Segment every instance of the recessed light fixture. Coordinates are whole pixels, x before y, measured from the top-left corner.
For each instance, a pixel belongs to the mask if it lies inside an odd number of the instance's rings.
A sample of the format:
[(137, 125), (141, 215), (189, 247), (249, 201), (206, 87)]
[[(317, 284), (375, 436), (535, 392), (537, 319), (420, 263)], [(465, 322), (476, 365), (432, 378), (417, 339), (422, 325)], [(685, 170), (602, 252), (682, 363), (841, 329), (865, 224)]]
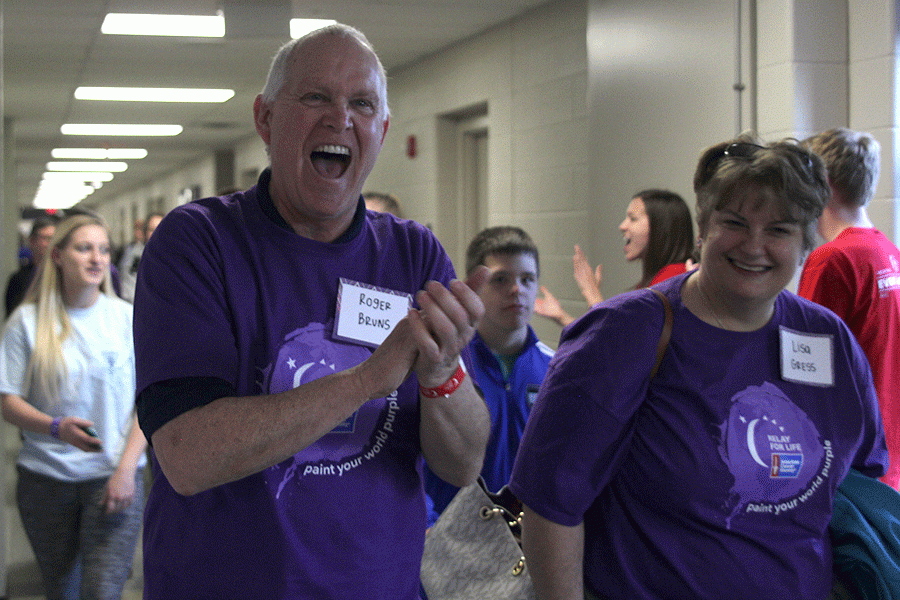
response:
[(234, 90), (226, 89), (169, 88), (117, 87), (79, 87), (75, 90), (74, 97), (81, 100), (123, 101), (140, 102), (206, 103), (219, 103), (227, 101), (234, 96)]
[(101, 32), (106, 34), (163, 36), (202, 37), (224, 37), (225, 31), (225, 21), (223, 15), (211, 16), (144, 14), (117, 13), (108, 13), (101, 26)]
[(107, 161), (79, 162), (69, 162), (51, 161), (46, 164), (47, 171), (82, 172), (94, 172), (99, 171), (114, 172), (121, 172), (127, 170), (127, 163), (123, 162)]
[(180, 134), (183, 130), (182, 126), (169, 124), (163, 125), (135, 124), (65, 124), (60, 127), (63, 135), (112, 136), (174, 136)]
[(51, 151), (52, 158), (57, 159), (120, 160), (137, 159), (141, 159), (146, 157), (148, 153), (147, 149), (135, 148), (116, 148), (112, 149), (94, 148), (56, 148)]
[(299, 38), (313, 31), (329, 25), (335, 24), (336, 20), (326, 19), (306, 19), (292, 18), (289, 23), (290, 35), (294, 39)]

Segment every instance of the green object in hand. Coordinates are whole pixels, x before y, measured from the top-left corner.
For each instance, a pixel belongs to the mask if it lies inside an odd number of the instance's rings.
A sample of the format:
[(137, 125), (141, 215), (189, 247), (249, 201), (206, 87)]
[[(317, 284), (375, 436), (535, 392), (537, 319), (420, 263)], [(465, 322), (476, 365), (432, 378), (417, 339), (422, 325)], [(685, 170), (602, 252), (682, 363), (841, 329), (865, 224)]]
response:
[[(99, 435), (93, 427), (89, 426), (80, 426), (83, 431), (92, 437), (99, 439)], [(96, 442), (98, 443), (92, 443), (91, 446), (98, 449), (102, 447), (102, 443)]]

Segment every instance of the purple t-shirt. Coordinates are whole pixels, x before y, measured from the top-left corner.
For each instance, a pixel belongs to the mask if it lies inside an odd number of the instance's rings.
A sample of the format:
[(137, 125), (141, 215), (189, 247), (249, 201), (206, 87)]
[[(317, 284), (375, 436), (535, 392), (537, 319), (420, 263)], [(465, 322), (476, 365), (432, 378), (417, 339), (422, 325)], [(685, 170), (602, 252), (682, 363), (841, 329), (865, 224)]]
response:
[[(674, 312), (673, 334), (657, 377), (647, 386), (664, 315), (660, 301), (647, 290), (626, 293), (600, 305), (566, 329), (527, 425), (509, 486), (527, 506), (547, 519), (568, 526), (585, 523), (585, 581), (594, 592), (612, 599), (746, 599), (826, 598), (831, 587), (831, 547), (827, 532), (834, 492), (851, 465), (873, 477), (884, 473), (887, 456), (872, 378), (866, 359), (849, 330), (833, 313), (786, 291), (778, 296), (772, 321), (760, 330), (745, 333), (725, 331), (701, 321), (682, 305), (680, 290), (689, 273), (656, 286), (670, 297)], [(815, 348), (806, 368), (825, 368), (830, 347), (833, 386), (787, 381), (781, 372), (782, 336), (793, 353)], [(813, 373), (800, 369), (800, 379)]]
[[(417, 384), (413, 376), (391, 397), (370, 401), (330, 433), (291, 458), (254, 475), (190, 497), (176, 494), (158, 468), (147, 506), (145, 530), (145, 598), (240, 598), (295, 599), (363, 598), (393, 600), (418, 598), (419, 568), (424, 539), (425, 510), (422, 487)], [(318, 243), (277, 226), (261, 211), (257, 187), (246, 192), (198, 201), (175, 209), (161, 223), (143, 254), (135, 308), (135, 338), (139, 392), (152, 383), (182, 377), (215, 377), (232, 384), (239, 395), (248, 396), (280, 392), (362, 362), (373, 352), (365, 345), (336, 339), (333, 334), (339, 278), (414, 295), (430, 278), (446, 283), (454, 276), (452, 265), (439, 243), (425, 227), (387, 215), (366, 213), (360, 232), (343, 243)], [(148, 406), (143, 410), (150, 415), (163, 408)]]

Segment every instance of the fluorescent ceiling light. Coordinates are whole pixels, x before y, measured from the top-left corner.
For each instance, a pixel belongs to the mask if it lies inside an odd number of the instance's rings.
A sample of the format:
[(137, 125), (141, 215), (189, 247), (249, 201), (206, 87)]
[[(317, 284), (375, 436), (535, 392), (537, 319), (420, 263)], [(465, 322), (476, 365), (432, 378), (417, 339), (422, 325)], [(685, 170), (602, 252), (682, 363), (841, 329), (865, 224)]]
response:
[(148, 153), (146, 149), (135, 148), (131, 149), (127, 148), (106, 149), (100, 148), (56, 148), (51, 151), (51, 156), (56, 159), (79, 159), (102, 160), (114, 160), (141, 159), (146, 157)]
[(225, 21), (223, 16), (165, 15), (153, 14), (108, 13), (105, 18), (101, 27), (101, 32), (105, 34), (161, 36), (209, 37), (223, 37), (225, 33)]
[(46, 167), (48, 171), (83, 172), (94, 172), (98, 171), (117, 172), (121, 172), (127, 170), (127, 164), (123, 162), (104, 161), (84, 162), (62, 162), (52, 161), (47, 163)]
[(38, 191), (57, 192), (66, 195), (79, 195), (84, 198), (95, 190), (93, 186), (82, 183), (49, 182), (43, 181), (39, 186)]
[(76, 172), (68, 171), (48, 171), (43, 173), (42, 180), (49, 181), (64, 181), (87, 182), (109, 182), (114, 178), (113, 173), (109, 172), (85, 171)]
[(336, 20), (324, 19), (304, 19), (294, 18), (290, 20), (290, 36), (295, 39), (313, 31), (329, 25), (335, 24)]
[(148, 102), (215, 103), (225, 102), (234, 96), (234, 91), (229, 89), (166, 88), (118, 87), (78, 87), (74, 92), (75, 99), (90, 100)]
[(63, 124), (60, 131), (65, 135), (125, 136), (172, 136), (180, 134), (183, 129), (181, 125), (158, 125), (136, 124)]
[(32, 204), (35, 208), (42, 209), (69, 209), (95, 191), (93, 186), (85, 185), (51, 185), (43, 183), (39, 186)]

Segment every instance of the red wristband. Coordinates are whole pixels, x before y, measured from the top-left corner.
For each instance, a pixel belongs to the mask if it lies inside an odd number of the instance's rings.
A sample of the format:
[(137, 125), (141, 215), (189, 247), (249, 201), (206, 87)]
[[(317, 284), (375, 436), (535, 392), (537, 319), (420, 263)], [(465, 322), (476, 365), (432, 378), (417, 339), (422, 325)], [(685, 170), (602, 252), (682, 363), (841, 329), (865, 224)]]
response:
[(420, 386), (420, 391), (423, 396), (429, 398), (436, 398), (441, 396), (448, 397), (459, 388), (466, 375), (460, 362), (455, 372), (445, 383), (437, 387), (431, 388), (427, 388)]

